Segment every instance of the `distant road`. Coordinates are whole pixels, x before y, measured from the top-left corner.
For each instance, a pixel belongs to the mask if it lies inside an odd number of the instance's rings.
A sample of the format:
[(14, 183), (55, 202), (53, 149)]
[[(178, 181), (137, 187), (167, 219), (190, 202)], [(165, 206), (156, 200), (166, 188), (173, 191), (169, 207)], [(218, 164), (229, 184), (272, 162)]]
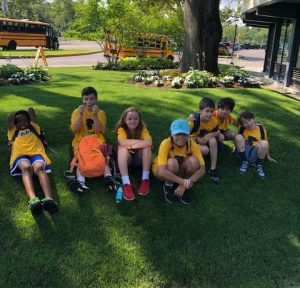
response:
[[(80, 66), (90, 66), (95, 65), (99, 62), (106, 62), (105, 58), (103, 57), (103, 53), (99, 52), (95, 54), (74, 56), (52, 57), (47, 58), (47, 60), (49, 67), (57, 67)], [(257, 72), (261, 72), (263, 68), (263, 64), (265, 52), (263, 49), (253, 49), (247, 50), (235, 51), (235, 55), (240, 55), (236, 57), (235, 56), (233, 61), (235, 65), (240, 66), (247, 70)], [(60, 39), (60, 49), (98, 49), (100, 51), (100, 47), (98, 43), (91, 41), (70, 40)], [(21, 59), (11, 59), (9, 63), (16, 65), (20, 67), (25, 67), (31, 65), (34, 59), (26, 58)], [(230, 64), (232, 58), (219, 58), (219, 64)], [(4, 59), (0, 59), (0, 65), (8, 64), (8, 61)], [(39, 63), (42, 63), (41, 59)], [(243, 58), (239, 57), (242, 56)]]

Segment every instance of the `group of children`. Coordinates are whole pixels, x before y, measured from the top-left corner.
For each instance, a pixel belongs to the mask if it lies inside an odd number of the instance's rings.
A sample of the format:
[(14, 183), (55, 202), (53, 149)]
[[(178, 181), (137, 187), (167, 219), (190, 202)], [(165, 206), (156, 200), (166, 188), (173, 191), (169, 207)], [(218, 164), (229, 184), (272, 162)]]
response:
[[(210, 162), (209, 177), (215, 183), (219, 183), (220, 179), (217, 167), (218, 152), (222, 149), (224, 140), (233, 140), (235, 147), (235, 154), (241, 159), (240, 174), (245, 174), (250, 164), (254, 166), (259, 177), (264, 179), (265, 175), (262, 165), (264, 158), (274, 162), (269, 153), (269, 147), (266, 129), (255, 120), (253, 113), (246, 111), (240, 113), (235, 120), (231, 115), (235, 105), (234, 100), (230, 98), (223, 98), (219, 100), (216, 111), (213, 99), (203, 97), (199, 104), (199, 111), (190, 115), (188, 120), (178, 119), (172, 122), (170, 128), (170, 136), (161, 142), (157, 156), (152, 163), (152, 139), (139, 111), (133, 107), (125, 109), (115, 127), (115, 131), (118, 141), (117, 160), (122, 182), (123, 196), (126, 200), (135, 200), (135, 194), (129, 176), (128, 167), (142, 167), (142, 175), (137, 194), (144, 196), (148, 194), (150, 186), (149, 176), (151, 167), (154, 176), (164, 182), (163, 187), (164, 195), (167, 202), (172, 203), (178, 200), (185, 204), (190, 204), (190, 197), (188, 192), (205, 174), (205, 163), (202, 155), (210, 155)], [(22, 110), (8, 116), (8, 137), (10, 145), (10, 171), (12, 176), (21, 175), (26, 192), (29, 198), (29, 207), (33, 215), (40, 214), (43, 209), (51, 213), (58, 211), (58, 205), (53, 199), (50, 182), (47, 173), (51, 172), (50, 167), (51, 162), (45, 151), (45, 145), (39, 125), (37, 124), (34, 110), (30, 107), (27, 111)], [(93, 153), (99, 153), (98, 146), (105, 144), (104, 132), (106, 125), (106, 115), (97, 105), (97, 91), (92, 87), (87, 87), (82, 90), (82, 104), (72, 112), (70, 127), (74, 135), (72, 143), (74, 159), (82, 161), (77, 157), (84, 139), (88, 138), (96, 143)], [(116, 191), (116, 180), (113, 175), (107, 158), (103, 158), (103, 164), (98, 175), (103, 175), (103, 181), (109, 191)], [(75, 178), (69, 187), (72, 191), (83, 192), (89, 189), (85, 183), (85, 175), (82, 169), (77, 169)], [(45, 196), (41, 201), (36, 195), (33, 186), (33, 174), (37, 175)], [(237, 126), (237, 131), (229, 130), (229, 125)]]

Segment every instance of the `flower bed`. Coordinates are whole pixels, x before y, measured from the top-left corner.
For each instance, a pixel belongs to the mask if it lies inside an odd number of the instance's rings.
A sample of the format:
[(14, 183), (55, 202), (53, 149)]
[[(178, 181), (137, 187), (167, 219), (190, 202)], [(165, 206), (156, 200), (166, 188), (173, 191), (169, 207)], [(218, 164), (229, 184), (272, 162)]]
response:
[(178, 89), (183, 87), (186, 88), (203, 88), (226, 87), (232, 88), (239, 87), (256, 88), (260, 88), (261, 83), (250, 78), (249, 74), (247, 72), (237, 68), (234, 68), (229, 70), (225, 73), (216, 76), (204, 70), (202, 71), (192, 69), (186, 73), (183, 73), (176, 69), (162, 70), (150, 70), (152, 71), (144, 70), (138, 71), (132, 78), (132, 80), (140, 85), (143, 85), (159, 87), (169, 87)]
[(44, 68), (40, 66), (30, 66), (26, 68), (23, 70), (20, 68), (16, 66), (11, 64), (7, 64), (0, 67), (0, 86), (11, 85), (29, 84), (30, 83), (42, 81), (47, 81), (49, 80), (49, 76), (48, 71)]

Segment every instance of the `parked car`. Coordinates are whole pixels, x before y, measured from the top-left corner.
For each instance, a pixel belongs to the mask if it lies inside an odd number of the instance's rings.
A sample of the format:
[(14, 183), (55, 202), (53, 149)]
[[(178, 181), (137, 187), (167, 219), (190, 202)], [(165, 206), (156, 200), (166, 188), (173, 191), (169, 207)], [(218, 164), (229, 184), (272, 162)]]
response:
[(218, 53), (219, 55), (223, 55), (225, 56), (229, 55), (229, 50), (227, 44), (223, 43), (219, 43)]

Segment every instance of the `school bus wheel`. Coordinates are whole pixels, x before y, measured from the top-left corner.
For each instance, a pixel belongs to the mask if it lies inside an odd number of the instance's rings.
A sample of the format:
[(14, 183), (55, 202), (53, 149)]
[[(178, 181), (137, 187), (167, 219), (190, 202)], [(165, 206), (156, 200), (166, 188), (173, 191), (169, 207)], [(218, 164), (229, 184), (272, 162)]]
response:
[(12, 40), (13, 41), (10, 41), (7, 47), (8, 47), (8, 50), (16, 50), (17, 45), (16, 41)]

